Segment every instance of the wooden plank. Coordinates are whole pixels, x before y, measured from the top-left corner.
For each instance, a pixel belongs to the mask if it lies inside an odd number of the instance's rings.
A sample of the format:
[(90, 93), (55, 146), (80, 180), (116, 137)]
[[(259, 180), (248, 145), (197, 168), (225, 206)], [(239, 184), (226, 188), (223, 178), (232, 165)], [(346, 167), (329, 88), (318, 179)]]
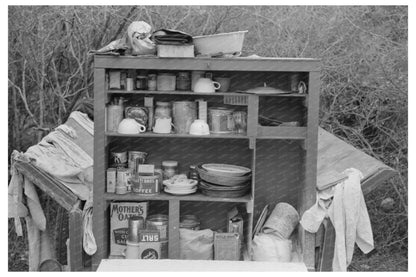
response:
[(150, 132), (146, 132), (138, 134), (122, 134), (115, 132), (105, 132), (106, 136), (111, 137), (144, 137), (165, 138), (193, 138), (198, 139), (196, 138), (211, 139), (221, 138), (230, 139), (248, 139), (248, 136), (243, 134), (218, 134), (202, 135), (180, 134), (170, 133), (172, 134), (162, 134)]
[(305, 139), (307, 135), (307, 128), (305, 127), (282, 127), (258, 126), (257, 137), (259, 139), (265, 138), (272, 139)]
[(186, 201), (209, 202), (224, 202), (243, 203), (247, 203), (251, 201), (250, 195), (246, 195), (242, 197), (234, 198), (230, 198), (212, 197), (204, 195), (200, 193), (191, 194), (187, 195), (177, 196), (165, 193), (164, 191), (159, 194), (155, 195), (140, 195), (132, 193), (124, 194), (105, 193), (104, 199), (108, 200), (121, 201), (144, 201), (153, 200), (164, 201), (175, 200)]
[(374, 158), (339, 138), (319, 127), (318, 152), (318, 177), (331, 170), (334, 170), (340, 173), (349, 168), (355, 168), (361, 171), (364, 176), (362, 184), (362, 189), (367, 193), (373, 189), (383, 181), (397, 174), (397, 172), (380, 161)]
[(97, 246), (97, 250), (92, 259), (92, 267), (94, 271), (102, 259), (107, 257), (108, 251), (108, 230), (106, 214), (106, 204), (104, 199), (105, 187), (105, 162), (106, 158), (105, 151), (105, 137), (104, 133), (105, 129), (105, 92), (104, 88), (105, 84), (105, 73), (104, 69), (95, 69), (94, 70), (94, 168), (93, 207), (94, 211), (93, 222), (93, 232)]
[(136, 272), (140, 271), (149, 272), (157, 271), (161, 272), (184, 271), (212, 271), (210, 272), (221, 271), (258, 272), (277, 272), (275, 271), (287, 272), (291, 271), (296, 272), (303, 272), (308, 271), (303, 263), (290, 263), (268, 262), (262, 262), (258, 261), (254, 262), (234, 261), (204, 260), (138, 260), (128, 260), (124, 259), (118, 260), (113, 260), (109, 259), (107, 260), (103, 260), (97, 271), (102, 272), (120, 271), (129, 272)]
[(27, 178), (32, 182), (39, 188), (53, 199), (60, 205), (68, 211), (71, 210), (78, 200), (77, 196), (63, 184), (55, 179), (50, 175), (30, 163), (20, 161), (16, 161), (15, 165), (17, 170), (23, 174)]
[(259, 101), (259, 97), (256, 95), (250, 95), (248, 99), (247, 118), (247, 136), (251, 137), (253, 138), (257, 136), (258, 117)]
[(180, 212), (180, 201), (178, 200), (170, 200), (169, 203), (169, 230), (168, 255), (169, 259), (179, 259), (180, 257), (180, 242), (179, 244), (180, 238), (179, 234)]
[(135, 69), (162, 70), (196, 70), (219, 71), (262, 71), (271, 72), (269, 71), (291, 72), (295, 71), (297, 72), (320, 71), (319, 61), (314, 59), (277, 58), (264, 58), (260, 59), (240, 58), (218, 58), (214, 59), (208, 58), (169, 58), (147, 57), (123, 56), (118, 57), (110, 56), (95, 56), (94, 64), (96, 68)]
[(82, 212), (79, 208), (79, 204), (75, 205), (73, 210), (69, 212), (69, 236), (70, 242), (69, 246), (70, 250), (70, 267), (71, 271), (84, 271), (83, 262), (83, 254), (82, 256), (83, 250), (83, 228), (80, 227), (83, 226)]

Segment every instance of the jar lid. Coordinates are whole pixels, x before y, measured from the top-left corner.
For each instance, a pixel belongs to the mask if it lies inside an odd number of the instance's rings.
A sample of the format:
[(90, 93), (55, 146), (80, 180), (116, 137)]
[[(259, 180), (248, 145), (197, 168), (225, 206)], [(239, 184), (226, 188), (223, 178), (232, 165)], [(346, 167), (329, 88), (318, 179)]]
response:
[(175, 166), (178, 166), (178, 162), (176, 161), (171, 160), (167, 161), (163, 161), (162, 163), (162, 166), (173, 166), (171, 167)]
[(164, 102), (158, 101), (157, 100), (156, 105), (161, 106), (170, 106), (170, 102)]

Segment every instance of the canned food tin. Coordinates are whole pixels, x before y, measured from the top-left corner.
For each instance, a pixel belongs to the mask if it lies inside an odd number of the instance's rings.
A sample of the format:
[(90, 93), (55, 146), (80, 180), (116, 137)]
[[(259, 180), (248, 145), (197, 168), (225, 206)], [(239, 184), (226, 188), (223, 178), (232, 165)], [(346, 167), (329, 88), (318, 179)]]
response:
[(130, 168), (135, 174), (135, 169), (137, 168), (137, 164), (144, 164), (147, 156), (148, 155), (146, 152), (136, 151), (129, 151), (128, 154), (128, 168)]
[(126, 164), (127, 162), (127, 151), (123, 151), (121, 152), (111, 152), (111, 160), (110, 164), (115, 165), (122, 164)]
[(139, 242), (139, 230), (143, 230), (144, 229), (145, 221), (143, 217), (139, 216), (133, 216), (129, 218), (128, 225), (128, 240), (131, 242)]
[(163, 161), (162, 164), (163, 176), (163, 180), (165, 180), (169, 179), (178, 173), (178, 162), (176, 161)]
[(121, 168), (117, 170), (117, 181), (116, 194), (117, 192), (117, 188), (118, 186), (120, 191), (124, 191), (123, 187), (126, 187), (126, 191), (129, 192), (131, 191), (131, 184), (132, 170), (128, 168)]
[(160, 184), (159, 182), (160, 178), (158, 174), (150, 176), (140, 176), (136, 175), (136, 177), (131, 179), (132, 183), (132, 192), (143, 195), (154, 195), (160, 193)]
[(148, 216), (146, 220), (146, 228), (149, 229), (159, 230), (160, 234), (160, 240), (167, 240), (168, 238), (168, 216), (166, 215), (160, 214), (156, 214), (154, 215)]

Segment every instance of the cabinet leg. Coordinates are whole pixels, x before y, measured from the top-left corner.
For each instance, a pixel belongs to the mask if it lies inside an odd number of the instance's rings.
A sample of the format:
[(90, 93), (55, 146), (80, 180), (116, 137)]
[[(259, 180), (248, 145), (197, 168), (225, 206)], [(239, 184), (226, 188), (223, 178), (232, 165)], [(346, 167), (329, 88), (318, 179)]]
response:
[(70, 267), (71, 271), (83, 271), (83, 261), (82, 256), (83, 258), (82, 239), (83, 239), (82, 228), (80, 228), (82, 225), (82, 212), (78, 209), (70, 212), (69, 217), (69, 235), (70, 241), (69, 239), (70, 259)]

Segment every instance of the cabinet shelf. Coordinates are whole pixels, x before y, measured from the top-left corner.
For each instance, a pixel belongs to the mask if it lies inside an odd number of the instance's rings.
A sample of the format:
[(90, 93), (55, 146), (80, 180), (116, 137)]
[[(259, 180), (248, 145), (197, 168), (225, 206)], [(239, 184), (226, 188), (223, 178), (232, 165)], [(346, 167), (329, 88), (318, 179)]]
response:
[(250, 194), (248, 194), (242, 197), (234, 198), (226, 198), (212, 197), (204, 195), (200, 193), (196, 193), (187, 195), (178, 196), (165, 193), (161, 192), (160, 194), (147, 196), (139, 195), (133, 193), (123, 194), (105, 193), (103, 197), (107, 200), (122, 201), (147, 201), (151, 200), (156, 201), (167, 201), (171, 200), (190, 201), (215, 202), (223, 202), (244, 203), (248, 203), (252, 201)]
[[(224, 92), (204, 93), (198, 93), (191, 91), (160, 91), (154, 90), (156, 91), (144, 90), (134, 90), (130, 91), (124, 90), (117, 90), (110, 89), (106, 90), (106, 94), (127, 94), (150, 95), (180, 95), (203, 96), (243, 96), (254, 95), (256, 94), (241, 92)], [(258, 95), (260, 96), (286, 97), (306, 98), (308, 94), (292, 93), (285, 94), (280, 94)]]
[(160, 134), (151, 132), (147, 132), (138, 134), (122, 134), (115, 132), (106, 132), (106, 136), (109, 137), (141, 137), (162, 138), (197, 138), (216, 139), (214, 138), (221, 139), (246, 139), (250, 138), (246, 135), (242, 134), (218, 134), (202, 135), (180, 134), (176, 134), (172, 133), (168, 134)]

